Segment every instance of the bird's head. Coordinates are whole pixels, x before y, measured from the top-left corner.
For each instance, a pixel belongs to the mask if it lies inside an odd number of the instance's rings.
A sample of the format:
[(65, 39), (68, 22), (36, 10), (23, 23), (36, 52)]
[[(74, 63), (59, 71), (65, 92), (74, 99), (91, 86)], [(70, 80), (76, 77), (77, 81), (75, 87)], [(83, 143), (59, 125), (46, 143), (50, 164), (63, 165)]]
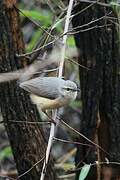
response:
[(77, 92), (81, 90), (78, 88), (77, 89), (77, 85), (73, 82), (69, 80), (65, 80), (63, 86), (62, 85), (60, 90), (61, 96), (62, 96), (67, 99), (71, 100), (75, 100), (77, 96)]

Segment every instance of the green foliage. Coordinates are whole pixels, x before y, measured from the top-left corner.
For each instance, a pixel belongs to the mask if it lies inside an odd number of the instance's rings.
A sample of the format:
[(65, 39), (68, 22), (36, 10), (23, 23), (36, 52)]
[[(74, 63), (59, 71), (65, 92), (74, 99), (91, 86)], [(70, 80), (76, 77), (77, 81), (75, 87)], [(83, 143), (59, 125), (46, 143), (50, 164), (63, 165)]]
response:
[(62, 24), (63, 20), (64, 19), (58, 19), (53, 23), (55, 24), (51, 27), (54, 29), (57, 29), (58, 32), (62, 32), (63, 30)]
[(114, 2), (116, 1), (111, 1), (110, 4), (112, 8), (117, 14), (119, 17), (120, 9), (120, 4), (118, 3), (116, 2), (118, 1)]
[(110, 4), (112, 8), (117, 14), (118, 17), (120, 17), (120, 3), (117, 2), (119, 1), (114, 0), (110, 2)]
[(42, 31), (40, 31), (39, 29), (37, 30), (36, 31), (32, 37), (30, 43), (28, 44), (26, 49), (28, 52), (32, 50), (37, 43), (39, 38), (40, 38), (40, 37), (42, 33)]
[[(51, 15), (50, 11), (44, 10), (37, 11), (36, 9), (32, 10), (20, 10), (24, 13), (22, 14), (21, 12), (21, 16), (24, 17), (25, 17), (25, 16), (30, 18), (34, 21), (36, 22), (37, 21), (42, 25), (40, 26), (45, 26), (43, 27), (47, 28), (51, 25), (52, 21), (52, 13)], [(41, 36), (42, 34), (42, 30), (39, 28), (35, 29), (35, 30), (32, 37), (31, 38), (30, 42), (28, 43), (26, 51), (28, 52), (32, 50), (35, 45), (37, 44), (38, 40)]]
[(112, 6), (116, 6), (120, 7), (120, 4), (116, 2), (112, 2), (114, 1), (110, 2), (111, 7)]
[[(31, 19), (36, 22), (36, 21), (40, 23), (41, 27), (46, 28), (48, 28), (53, 25), (53, 15), (50, 11), (46, 10), (42, 10), (42, 9), (39, 11), (35, 9), (33, 10), (21, 10), (22, 13), (21, 14), (22, 17), (25, 18), (25, 16)], [(38, 40), (41, 36), (43, 31), (39, 28), (37, 26), (37, 31), (35, 28), (34, 34), (32, 36), (30, 41), (27, 46), (27, 52), (31, 51), (35, 45), (36, 45)], [(55, 23), (54, 29), (55, 28), (57, 33), (60, 33), (62, 31), (62, 27), (61, 20), (57, 20), (59, 21), (59, 23)]]
[(79, 180), (85, 180), (85, 179), (87, 176), (90, 170), (91, 164), (85, 164), (82, 168), (79, 176)]
[(9, 146), (7, 147), (6, 147), (2, 150), (0, 152), (0, 160), (2, 160), (8, 157), (11, 157), (12, 155), (12, 151), (10, 146)]
[[(117, 32), (118, 30), (118, 37), (120, 42), (120, 30), (119, 26), (120, 20), (120, 3), (117, 2), (119, 1), (114, 0), (110, 2), (110, 4), (113, 10), (116, 14), (116, 18), (118, 17), (118, 20), (117, 18), (115, 22), (116, 25), (118, 23), (118, 26), (116, 26)], [(117, 21), (118, 21), (119, 22), (117, 22)]]
[(67, 39), (67, 45), (71, 47), (74, 47), (75, 45), (75, 41), (73, 36), (69, 36)]
[(39, 12), (36, 10), (20, 10), (24, 13), (20, 15), (24, 17), (24, 15), (34, 20), (39, 21), (45, 25), (43, 26), (49, 27), (47, 26), (51, 25), (52, 21), (52, 15), (49, 11), (41, 10)]

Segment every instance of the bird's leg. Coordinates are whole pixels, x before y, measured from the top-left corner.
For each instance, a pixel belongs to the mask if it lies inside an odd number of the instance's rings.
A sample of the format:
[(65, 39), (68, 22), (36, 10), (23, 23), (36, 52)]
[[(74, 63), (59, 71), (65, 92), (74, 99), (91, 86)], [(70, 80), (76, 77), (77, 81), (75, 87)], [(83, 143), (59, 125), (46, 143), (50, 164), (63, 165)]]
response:
[(49, 114), (48, 116), (47, 110), (43, 110), (42, 112), (47, 116), (51, 123), (54, 123), (56, 126), (56, 123), (52, 118)]

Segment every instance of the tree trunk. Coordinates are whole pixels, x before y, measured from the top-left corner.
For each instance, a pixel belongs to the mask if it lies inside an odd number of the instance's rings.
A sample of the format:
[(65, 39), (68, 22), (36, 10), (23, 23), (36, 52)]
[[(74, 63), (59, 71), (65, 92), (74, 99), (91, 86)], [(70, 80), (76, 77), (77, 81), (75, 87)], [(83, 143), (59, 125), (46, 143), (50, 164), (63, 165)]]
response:
[[(12, 149), (18, 172), (19, 176), (20, 175), (25, 172), (32, 167), (34, 167), (30, 171), (20, 178), (24, 180), (37, 180), (40, 178), (40, 174), (43, 162), (43, 161), (34, 166), (34, 164), (41, 160), (45, 155), (46, 144), (42, 129), (40, 128), (38, 124), (28, 124), (29, 121), (36, 122), (40, 120), (39, 114), (35, 105), (31, 104), (31, 102), (28, 93), (24, 92), (23, 90), (19, 88), (18, 83), (14, 81), (14, 82), (0, 84), (0, 105), (3, 118), (8, 135)], [(21, 31), (20, 22), (20, 18), (18, 13), (15, 7), (15, 0), (1, 0), (0, 3), (0, 72), (9, 72), (23, 67), (26, 63), (25, 59), (16, 59), (16, 54), (24, 53), (24, 44)], [(51, 180), (55, 180), (55, 175), (52, 168), (53, 164), (52, 161), (48, 168), (48, 172), (45, 179)], [(26, 123), (14, 123), (9, 121), (13, 121), (26, 121)]]
[[(83, 25), (87, 24), (87, 25), (77, 29), (78, 33), (75, 34), (76, 47), (78, 47), (80, 56), (79, 59), (79, 63), (89, 68), (91, 70), (85, 70), (84, 68), (80, 68), (79, 71), (80, 76), (82, 107), (83, 107), (82, 114), (82, 118), (80, 126), (80, 132), (84, 134), (88, 138), (94, 142), (99, 144), (106, 152), (99, 149), (100, 161), (105, 162), (105, 156), (110, 161), (120, 162), (120, 138), (119, 134), (120, 130), (120, 85), (119, 72), (120, 66), (119, 43), (119, 38), (117, 34), (117, 29), (114, 23), (118, 23), (117, 20), (113, 20), (113, 24), (107, 16), (115, 18), (117, 17), (111, 8), (105, 7), (101, 5), (85, 3), (81, 3), (74, 8), (74, 13), (82, 12), (77, 15), (73, 18), (73, 28)], [(76, 165), (77, 168), (82, 166), (83, 162), (88, 163), (93, 163), (98, 160), (97, 147), (93, 146), (91, 147), (79, 146), (78, 148), (77, 146)], [(116, 178), (120, 176), (120, 169), (118, 165), (110, 163), (108, 166), (112, 166), (112, 170), (109, 168), (112, 173), (112, 177)], [(91, 166), (91, 169), (87, 178), (92, 180), (97, 179), (96, 166)], [(105, 177), (105, 170), (104, 166), (107, 166), (105, 163), (102, 167), (101, 175)], [(85, 139), (81, 138), (78, 140), (83, 143), (88, 143)], [(76, 178), (77, 180), (80, 172), (78, 170)], [(87, 9), (83, 11), (84, 7)], [(88, 23), (92, 21), (95, 22)], [(98, 117), (100, 114), (100, 118)]]

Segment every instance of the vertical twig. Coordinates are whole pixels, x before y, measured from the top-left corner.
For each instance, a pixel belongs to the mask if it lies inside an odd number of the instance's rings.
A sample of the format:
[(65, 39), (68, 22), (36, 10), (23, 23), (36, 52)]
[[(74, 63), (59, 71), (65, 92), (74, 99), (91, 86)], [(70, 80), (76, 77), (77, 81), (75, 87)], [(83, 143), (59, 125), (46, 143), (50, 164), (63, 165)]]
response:
[[(100, 161), (101, 163), (100, 151), (98, 147), (96, 147), (97, 149), (97, 159), (98, 163), (96, 164), (97, 168), (97, 180), (100, 180), (101, 178), (101, 168)], [(100, 118), (99, 110), (98, 109), (97, 119), (97, 123), (96, 136), (96, 142), (99, 146), (98, 132), (98, 129), (101, 121)]]
[[(58, 77), (62, 77), (63, 69), (64, 65), (65, 53), (66, 44), (67, 36), (67, 32), (69, 27), (69, 23), (72, 9), (74, 0), (70, 0), (69, 2), (69, 6), (68, 7), (66, 19), (64, 29), (64, 34), (62, 44), (63, 42), (63, 46), (61, 50), (61, 59), (59, 67)], [(47, 166), (50, 153), (52, 145), (53, 139), (55, 134), (56, 126), (58, 125), (59, 121), (57, 117), (57, 112), (59, 111), (55, 110), (52, 113), (52, 118), (56, 123), (57, 124), (52, 123), (51, 126), (49, 140), (48, 139), (48, 144), (46, 152), (46, 157), (44, 162), (43, 167), (41, 174), (41, 176), (40, 180), (44, 180), (45, 175), (46, 171), (46, 166)]]

